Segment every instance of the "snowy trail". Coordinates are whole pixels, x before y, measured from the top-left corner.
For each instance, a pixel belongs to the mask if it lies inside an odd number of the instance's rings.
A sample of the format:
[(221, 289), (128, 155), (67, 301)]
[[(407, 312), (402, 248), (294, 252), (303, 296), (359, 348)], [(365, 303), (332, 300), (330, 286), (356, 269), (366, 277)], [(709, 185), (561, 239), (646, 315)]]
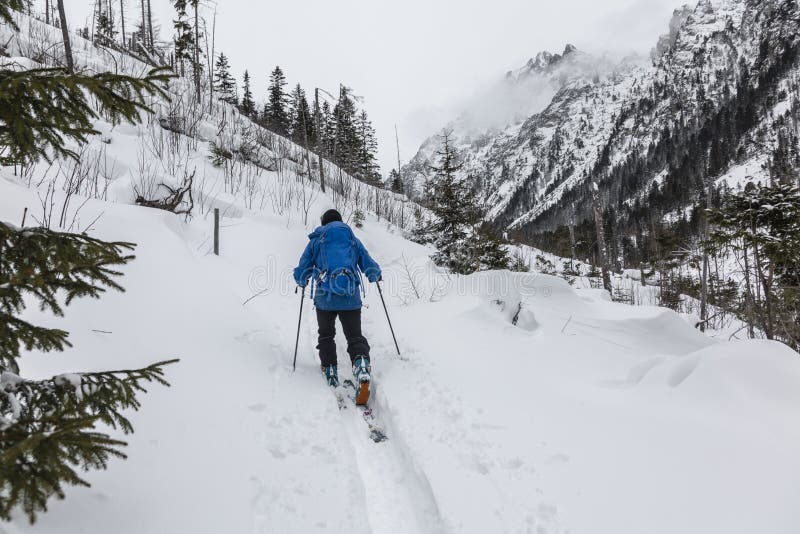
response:
[[(394, 430), (381, 401), (380, 381), (376, 379), (370, 402), (370, 406), (389, 439), (378, 444), (369, 437), (368, 427), (358, 409), (347, 398), (343, 409), (339, 409), (339, 418), (330, 418), (330, 431), (344, 434), (349, 442), (362, 488), (360, 504), (352, 503), (351, 508), (358, 515), (363, 515), (368, 521), (369, 532), (373, 534), (389, 534), (400, 532), (411, 534), (436, 534), (443, 532), (436, 504), (428, 482), (415, 465), (400, 436)], [(340, 380), (351, 378), (349, 360), (337, 321)], [(309, 306), (308, 317), (303, 321), (301, 337), (312, 343), (316, 338), (316, 326), (313, 307)], [(316, 371), (316, 355), (300, 354), (302, 373), (314, 375)], [(318, 388), (323, 391), (329, 389), (317, 371)], [(371, 319), (364, 319), (365, 329), (375, 328)], [(342, 388), (338, 394), (351, 395), (350, 389)], [(331, 402), (337, 404), (331, 389)], [(383, 352), (380, 344), (377, 352)]]
[[(354, 449), (359, 472), (366, 494), (366, 511), (371, 531), (375, 534), (400, 532), (412, 534), (433, 534), (442, 532), (437, 508), (427, 480), (405, 458), (409, 453), (403, 449), (400, 438), (389, 425), (386, 429), (390, 439), (379, 444), (369, 439), (359, 411), (349, 408), (342, 411), (344, 425)], [(381, 411), (376, 407), (376, 413)]]

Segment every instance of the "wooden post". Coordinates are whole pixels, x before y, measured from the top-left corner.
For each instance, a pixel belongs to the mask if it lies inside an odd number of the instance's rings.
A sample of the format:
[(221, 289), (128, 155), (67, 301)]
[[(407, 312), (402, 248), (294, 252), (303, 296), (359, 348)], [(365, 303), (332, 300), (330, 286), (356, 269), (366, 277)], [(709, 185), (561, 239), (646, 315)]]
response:
[(218, 256), (219, 254), (219, 208), (214, 208), (214, 254)]

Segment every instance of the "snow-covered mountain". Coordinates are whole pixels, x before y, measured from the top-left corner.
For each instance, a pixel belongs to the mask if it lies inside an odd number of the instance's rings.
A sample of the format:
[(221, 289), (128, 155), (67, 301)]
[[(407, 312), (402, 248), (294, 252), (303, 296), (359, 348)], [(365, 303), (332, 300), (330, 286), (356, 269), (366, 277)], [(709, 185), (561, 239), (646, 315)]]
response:
[[(322, 533), (482, 534), (486, 533), (575, 534), (796, 534), (800, 520), (800, 426), (800, 356), (782, 344), (759, 340), (737, 341), (735, 331), (699, 333), (684, 317), (662, 307), (618, 305), (578, 276), (573, 287), (562, 278), (536, 273), (488, 272), (459, 277), (442, 273), (428, 260), (432, 250), (403, 238), (405, 200), (353, 181), (329, 165), (329, 186), (323, 193), (301, 149), (286, 139), (262, 133), (219, 101), (205, 111), (200, 109), (180, 79), (170, 88), (173, 101), (153, 100), (155, 114), (139, 126), (96, 121), (99, 134), (78, 150), (80, 160), (0, 169), (0, 220), (65, 230), (84, 231), (97, 238), (138, 243), (135, 260), (121, 268), (124, 291), (72, 303), (59, 318), (31, 306), (23, 317), (41, 326), (69, 330), (73, 346), (57, 355), (28, 351), (20, 358), (25, 376), (42, 377), (70, 371), (139, 367), (160, 359), (180, 357), (166, 372), (172, 388), (153, 387), (131, 418), (136, 434), (109, 433), (128, 442), (127, 460), (111, 459), (107, 470), (88, 473), (92, 487), (72, 487), (30, 526), (22, 513), (0, 528), (1, 534)], [(366, 222), (356, 233), (384, 269), (384, 294), (403, 355), (397, 356), (378, 293), (370, 286), (365, 297), (364, 332), (371, 342), (375, 383), (371, 408), (389, 440), (376, 444), (360, 414), (349, 405), (342, 410), (321, 376), (315, 352), (316, 321), (308, 302), (300, 324), (300, 352), (295, 373), (291, 367), (301, 296), (295, 293), (290, 274), (320, 213), (331, 206), (366, 212)], [(581, 53), (569, 49), (561, 58), (544, 56), (510, 80), (541, 79), (558, 95), (581, 94), (585, 87), (623, 88), (630, 77), (601, 68), (593, 75)], [(11, 36), (0, 25), (0, 42), (9, 42), (7, 63), (34, 65), (58, 47), (58, 30), (21, 16), (22, 33)], [(183, 185), (193, 175), (194, 209), (191, 218), (135, 205), (136, 192), (159, 193), (161, 183)], [(145, 66), (121, 54), (96, 49), (86, 40), (74, 42), (79, 67), (143, 73)], [(222, 210), (221, 255), (212, 254), (212, 209)], [(340, 373), (349, 376), (340, 335)]]
[[(531, 107), (523, 120), (514, 119), (486, 128), (468, 128), (462, 117), (447, 126), (464, 164), (462, 172), (476, 182), (490, 207), (488, 218), (500, 226), (530, 236), (566, 223), (574, 210), (579, 220), (589, 215), (590, 181), (599, 182), (605, 208), (618, 209), (623, 234), (632, 228), (641, 208), (654, 208), (661, 216), (691, 205), (705, 175), (737, 181), (745, 174), (764, 179), (768, 172), (762, 166), (773, 155), (783, 131), (796, 147), (798, 108), (798, 40), (800, 20), (797, 2), (781, 0), (702, 0), (694, 6), (676, 10), (668, 33), (658, 40), (649, 63), (632, 57), (612, 66), (607, 59), (591, 57), (568, 46), (563, 55), (541, 53), (503, 81), (509, 91), (521, 80), (535, 79), (526, 101)], [(429, 138), (405, 169), (407, 178), (420, 186), (430, 177), (429, 166), (441, 144), (439, 135)], [(664, 206), (645, 206), (643, 201), (655, 183)], [(490, 100), (482, 105), (489, 109), (495, 104)]]

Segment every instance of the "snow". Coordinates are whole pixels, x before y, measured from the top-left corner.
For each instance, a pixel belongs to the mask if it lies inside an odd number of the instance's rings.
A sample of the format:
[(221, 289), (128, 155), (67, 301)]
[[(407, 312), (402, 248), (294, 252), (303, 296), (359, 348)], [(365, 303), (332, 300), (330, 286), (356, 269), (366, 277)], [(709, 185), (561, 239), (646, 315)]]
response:
[(717, 183), (724, 182), (730, 187), (734, 189), (741, 189), (750, 181), (764, 184), (769, 181), (769, 177), (768, 173), (765, 169), (765, 165), (768, 164), (768, 157), (763, 155), (758, 155), (741, 164), (735, 165), (728, 169), (725, 174), (718, 178)]
[[(106, 212), (96, 225), (96, 236), (138, 242), (137, 259), (124, 269), (126, 294), (110, 293), (99, 301), (75, 301), (62, 320), (29, 309), (27, 319), (69, 330), (74, 347), (58, 358), (33, 353), (22, 358), (25, 376), (132, 366), (176, 356), (182, 361), (167, 371), (173, 388), (152, 388), (135, 415), (127, 461), (112, 461), (108, 471), (89, 473), (93, 488), (73, 488), (30, 528), (19, 515), (8, 532), (429, 532), (634, 533), (796, 531), (800, 514), (791, 503), (800, 498), (796, 407), (800, 401), (800, 358), (782, 345), (766, 342), (717, 342), (699, 334), (671, 310), (615, 304), (553, 276), (496, 272), (450, 278), (429, 267), (427, 251), (372, 217), (358, 234), (386, 271), (385, 293), (403, 356), (397, 357), (375, 288), (369, 288), (364, 328), (374, 348), (375, 414), (388, 431), (389, 442), (373, 444), (356, 412), (341, 412), (320, 377), (314, 354), (315, 321), (306, 306), (297, 372), (290, 372), (298, 305), (288, 274), (305, 244), (307, 226), (270, 213), (243, 210), (240, 219), (223, 221), (221, 257), (206, 254), (210, 223), (201, 216), (185, 224), (166, 212), (91, 200), (82, 219)], [(36, 206), (35, 192), (14, 184), (7, 170), (1, 172), (0, 217), (16, 219), (23, 206)], [(409, 297), (407, 264), (422, 298)], [(264, 286), (270, 290), (243, 306), (242, 302)], [(523, 311), (516, 327), (511, 320), (521, 302)], [(312, 212), (321, 212), (327, 201), (322, 198)]]
[[(373, 347), (374, 413), (390, 440), (375, 444), (356, 410), (341, 410), (320, 375), (314, 352), (316, 325), (310, 303), (305, 303), (296, 373), (291, 370), (299, 301), (290, 275), (319, 213), (342, 201), (320, 193), (305, 183), (292, 193), (308, 195), (309, 205), (279, 203), (281, 182), (297, 184), (295, 169), (258, 175), (259, 184), (278, 195), (260, 206), (221, 187), (221, 171), (208, 164), (206, 144), (187, 145), (186, 159), (205, 177), (193, 219), (128, 204), (142, 146), (157, 126), (100, 126), (107, 144), (96, 138), (90, 147), (116, 163), (106, 199), (74, 199), (67, 218), (101, 239), (138, 242), (135, 261), (122, 268), (125, 291), (73, 302), (59, 319), (30, 306), (23, 317), (35, 324), (66, 329), (74, 346), (57, 356), (26, 352), (21, 360), (22, 376), (34, 378), (96, 370), (131, 368), (174, 357), (182, 360), (166, 370), (172, 388), (150, 387), (140, 412), (129, 414), (137, 433), (126, 437), (128, 460), (112, 460), (107, 471), (88, 473), (92, 488), (68, 488), (65, 501), (52, 501), (33, 527), (19, 513), (0, 533), (118, 533), (438, 533), (633, 534), (750, 533), (795, 534), (800, 526), (800, 423), (800, 356), (781, 344), (765, 341), (729, 341), (702, 335), (678, 315), (664, 308), (616, 304), (600, 290), (572, 288), (563, 278), (536, 273), (491, 272), (451, 278), (430, 264), (429, 249), (406, 240), (401, 230), (370, 214), (357, 234), (384, 269), (384, 293), (402, 354), (397, 357), (379, 296), (371, 285), (365, 298), (364, 331)], [(38, 218), (43, 192), (6, 168), (0, 169), (0, 220), (19, 222), (25, 206)], [(211, 207), (223, 208), (220, 257), (211, 254)], [(185, 168), (154, 160), (162, 179), (178, 179)], [(342, 377), (350, 374), (339, 337)], [(562, 271), (558, 258), (545, 254)]]

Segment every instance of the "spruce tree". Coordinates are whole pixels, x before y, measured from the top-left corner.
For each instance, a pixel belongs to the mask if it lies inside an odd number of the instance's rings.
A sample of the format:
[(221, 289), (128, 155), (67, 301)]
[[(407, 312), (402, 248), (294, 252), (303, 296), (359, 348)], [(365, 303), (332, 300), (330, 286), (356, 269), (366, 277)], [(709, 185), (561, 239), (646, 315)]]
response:
[(325, 100), (322, 105), (321, 116), (321, 129), (322, 131), (317, 134), (322, 136), (322, 145), (324, 153), (328, 155), (330, 159), (333, 159), (334, 147), (335, 145), (336, 129), (329, 103)]
[(262, 121), (265, 126), (276, 133), (284, 136), (288, 134), (289, 126), (289, 118), (287, 110), (287, 96), (285, 92), (286, 80), (282, 70), (278, 65), (272, 72), (270, 78), (267, 101), (265, 105), (262, 117)]
[(334, 131), (333, 146), (333, 157), (335, 162), (349, 172), (354, 173), (357, 169), (358, 154), (360, 142), (355, 122), (356, 118), (356, 110), (355, 103), (350, 94), (350, 89), (341, 84), (339, 98), (333, 110)]
[(401, 175), (396, 169), (392, 169), (390, 172), (388, 181), (390, 190), (396, 193), (401, 194), (405, 194), (405, 186)]
[(121, 120), (138, 121), (140, 111), (150, 111), (144, 103), (144, 95), (165, 94), (161, 86), (169, 78), (163, 69), (154, 69), (143, 79), (104, 72), (89, 76), (70, 74), (62, 69), (36, 69), (25, 71), (0, 69), (0, 165), (14, 165), (41, 158), (49, 160), (53, 157), (76, 157), (75, 153), (64, 145), (67, 138), (85, 144), (87, 136), (100, 133), (94, 128), (93, 121), (101, 116), (90, 104), (88, 98), (94, 99), (105, 118), (115, 122)]
[(357, 145), (355, 157), (355, 173), (358, 178), (372, 185), (379, 186), (381, 178), (379, 168), (376, 161), (377, 147), (377, 141), (374, 129), (364, 109), (356, 116), (356, 123)]
[(511, 260), (509, 253), (502, 240), (498, 235), (496, 231), (488, 225), (482, 225), (478, 231), (474, 234), (472, 249), (476, 270), (501, 270), (510, 268)]
[(299, 144), (310, 148), (316, 146), (316, 132), (314, 126), (314, 122), (305, 92), (298, 83), (291, 94), (291, 112), (290, 131), (292, 139)]
[(444, 132), (443, 137), (442, 149), (436, 153), (440, 156), (439, 166), (430, 167), (434, 173), (432, 181), (429, 207), (436, 219), (425, 229), (438, 251), (432, 256), (435, 263), (457, 274), (468, 274), (477, 270), (472, 247), (472, 235), (480, 217), (475, 195), (471, 188), (455, 175), (462, 167), (456, 160), (456, 153), (451, 145), (449, 132)]
[(250, 85), (250, 79), (249, 72), (245, 70), (243, 81), (243, 94), (239, 108), (242, 114), (252, 119), (256, 117), (256, 106), (253, 97)]
[(116, 33), (112, 16), (112, 13), (102, 2), (98, 8), (96, 16), (96, 25), (95, 38), (100, 45), (107, 45), (113, 43)]
[[(61, 375), (45, 380), (30, 380), (18, 375), (21, 350), (60, 351), (69, 346), (67, 331), (36, 326), (20, 317), (29, 303), (36, 300), (42, 310), (63, 316), (63, 306), (82, 296), (97, 298), (108, 288), (122, 290), (114, 279), (121, 274), (115, 268), (132, 260), (130, 243), (105, 243), (89, 236), (58, 233), (42, 228), (19, 229), (0, 220), (0, 519), (8, 520), (13, 509), (21, 507), (32, 523), (51, 497), (64, 498), (64, 485), (89, 485), (77, 471), (105, 468), (110, 457), (125, 457), (120, 448), (126, 444), (94, 429), (99, 423), (129, 433), (133, 429), (120, 410), (139, 408), (137, 396), (148, 382), (163, 383), (163, 361), (143, 369)], [(92, 123), (101, 113), (112, 120), (140, 121), (146, 95), (163, 94), (161, 85), (168, 77), (161, 71), (153, 71), (143, 79), (104, 73), (91, 76), (69, 74), (63, 69), (39, 69), (24, 71), (0, 69), (0, 165), (26, 163), (49, 157), (78, 157), (64, 145), (69, 140), (84, 144), (88, 135), (97, 133)], [(11, 10), (21, 7), (19, 0), (0, 0), (0, 20), (17, 29), (11, 17)], [(89, 107), (89, 98), (102, 112)]]
[[(15, 30), (19, 30), (13, 18), (13, 11), (22, 12), (26, 10), (28, 0), (0, 0), (0, 21), (8, 24)], [(48, 11), (47, 16), (49, 21), (49, 13)]]
[(173, 4), (177, 14), (177, 18), (173, 20), (173, 27), (175, 31), (174, 45), (176, 72), (183, 76), (186, 76), (186, 63), (193, 65), (193, 52), (194, 44), (193, 29), (189, 22), (189, 18), (187, 12), (188, 0), (173, 0)]
[(220, 53), (216, 62), (213, 82), (214, 86), (214, 90), (222, 101), (232, 105), (237, 105), (238, 101), (236, 88), (236, 84), (230, 73), (230, 67), (227, 56), (223, 53)]
[(59, 316), (63, 315), (62, 299), (66, 306), (76, 298), (87, 297), (98, 298), (108, 288), (123, 290), (113, 278), (122, 274), (114, 269), (134, 258), (128, 253), (134, 246), (130, 243), (106, 243), (88, 236), (59, 233), (43, 228), (19, 229), (0, 221), (0, 496), (0, 519), (9, 520), (13, 509), (20, 505), (32, 523), (51, 497), (64, 498), (64, 485), (89, 486), (77, 470), (105, 469), (111, 457), (125, 457), (121, 450), (125, 443), (95, 429), (99, 423), (129, 433), (134, 430), (122, 410), (139, 408), (138, 393), (146, 391), (144, 387), (148, 381), (168, 385), (163, 378), (163, 367), (173, 361), (160, 362), (142, 369), (59, 375), (46, 380), (30, 380), (19, 376), (20, 350), (61, 351), (70, 346), (67, 332), (33, 325), (19, 317), (27, 306), (26, 297), (37, 300), (40, 308)]

